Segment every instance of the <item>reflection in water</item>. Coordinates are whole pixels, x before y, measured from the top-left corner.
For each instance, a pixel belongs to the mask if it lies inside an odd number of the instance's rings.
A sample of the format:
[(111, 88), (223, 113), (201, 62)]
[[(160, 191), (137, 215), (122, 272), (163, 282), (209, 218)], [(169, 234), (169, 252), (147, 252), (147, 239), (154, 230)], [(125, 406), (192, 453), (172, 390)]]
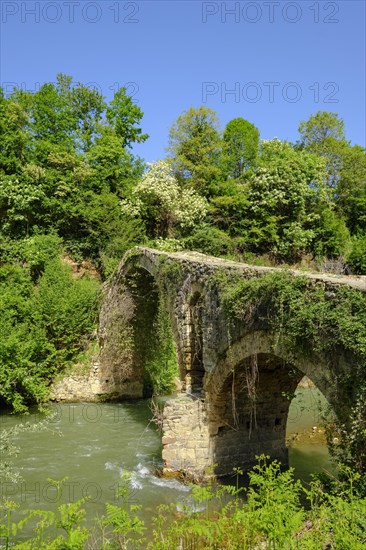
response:
[(329, 405), (322, 393), (316, 387), (309, 387), (307, 388), (298, 388), (295, 397), (292, 401), (290, 406), (287, 425), (287, 439), (289, 447), (289, 460), (290, 466), (294, 467), (296, 477), (306, 482), (310, 481), (312, 473), (325, 471), (331, 474), (335, 474), (335, 466), (331, 463), (326, 443), (324, 429), (322, 426), (322, 418), (324, 414), (328, 409)]

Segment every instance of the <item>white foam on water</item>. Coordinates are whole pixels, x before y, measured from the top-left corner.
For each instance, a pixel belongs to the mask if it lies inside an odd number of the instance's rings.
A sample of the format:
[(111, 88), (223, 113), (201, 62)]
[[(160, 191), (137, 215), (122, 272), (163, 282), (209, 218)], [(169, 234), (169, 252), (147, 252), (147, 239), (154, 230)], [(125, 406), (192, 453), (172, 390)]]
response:
[(191, 488), (189, 487), (191, 486), (186, 485), (179, 481), (174, 479), (166, 479), (158, 477), (151, 475), (149, 479), (149, 480), (153, 484), (157, 486), (172, 489), (183, 492), (189, 492)]
[(137, 479), (137, 477), (136, 472), (133, 472), (130, 479), (130, 485), (132, 489), (137, 489), (141, 490), (143, 487), (142, 483)]
[(141, 487), (133, 487), (136, 488), (142, 488), (141, 480), (146, 480), (151, 484), (159, 487), (171, 489), (176, 490), (182, 492), (190, 492), (190, 487), (175, 479), (167, 479), (159, 477), (151, 473), (151, 470), (146, 466), (139, 462), (136, 467), (132, 475), (131, 479), (131, 483), (135, 482), (141, 485)]
[(147, 467), (140, 463), (138, 463), (136, 470), (136, 471), (141, 477), (145, 478), (150, 474), (150, 470)]
[(123, 471), (123, 468), (122, 468), (117, 464), (114, 462), (106, 462), (105, 465), (105, 469), (108, 470), (116, 471), (120, 474), (118, 475), (122, 475)]

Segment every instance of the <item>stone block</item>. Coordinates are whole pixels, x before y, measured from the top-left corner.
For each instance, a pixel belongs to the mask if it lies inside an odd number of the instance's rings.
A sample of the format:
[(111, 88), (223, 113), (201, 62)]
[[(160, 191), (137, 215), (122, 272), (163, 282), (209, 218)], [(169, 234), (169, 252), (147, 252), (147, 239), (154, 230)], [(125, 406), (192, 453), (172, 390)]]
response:
[(163, 436), (162, 439), (162, 444), (164, 445), (168, 445), (176, 443), (176, 439), (175, 437)]

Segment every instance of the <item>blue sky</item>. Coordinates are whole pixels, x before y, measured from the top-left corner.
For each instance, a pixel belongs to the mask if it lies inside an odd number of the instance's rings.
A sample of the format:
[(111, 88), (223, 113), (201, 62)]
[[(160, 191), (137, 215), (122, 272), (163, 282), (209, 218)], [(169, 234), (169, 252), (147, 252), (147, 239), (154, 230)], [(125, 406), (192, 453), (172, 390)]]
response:
[(55, 0), (33, 1), (1, 0), (1, 50), (0, 81), (7, 91), (15, 84), (32, 91), (45, 81), (54, 81), (57, 73), (62, 72), (73, 76), (75, 80), (96, 85), (109, 100), (115, 88), (128, 84), (128, 89), (144, 112), (143, 131), (151, 134), (148, 141), (135, 147), (135, 151), (149, 162), (164, 157), (169, 128), (178, 115), (191, 106), (206, 105), (216, 111), (222, 126), (235, 117), (242, 117), (257, 125), (263, 139), (279, 138), (296, 141), (298, 123), (319, 110), (336, 111), (345, 121), (347, 137), (353, 143), (366, 145), (365, 82), (366, 51), (365, 40), (365, 1), (268, 1), (220, 2), (183, 1)]

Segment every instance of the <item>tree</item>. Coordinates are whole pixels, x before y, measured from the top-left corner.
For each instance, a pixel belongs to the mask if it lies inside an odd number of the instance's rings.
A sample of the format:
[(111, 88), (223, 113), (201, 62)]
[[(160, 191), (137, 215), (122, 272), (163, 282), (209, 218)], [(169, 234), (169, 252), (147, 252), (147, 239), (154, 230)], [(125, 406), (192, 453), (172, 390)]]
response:
[[(45, 83), (41, 87), (33, 96), (30, 124), (30, 132), (34, 139), (34, 143), (36, 146), (41, 143), (54, 144), (65, 149), (71, 151), (74, 147), (74, 134), (76, 127), (76, 121), (71, 109), (69, 91), (71, 84), (71, 77), (64, 77), (58, 74), (58, 81), (59, 85), (51, 83)], [(47, 160), (47, 157), (41, 160)]]
[(249, 206), (248, 197), (248, 186), (236, 180), (230, 179), (220, 185), (220, 193), (210, 198), (210, 216), (215, 225), (221, 230), (225, 232), (232, 237), (238, 236), (245, 238), (247, 227), (247, 211)]
[(5, 99), (2, 88), (0, 88), (0, 172), (11, 175), (19, 172), (26, 161), (27, 152), (26, 150), (27, 138), (26, 129), (28, 121), (28, 115), (22, 105), (15, 101), (10, 99)]
[(237, 118), (230, 121), (225, 128), (223, 136), (223, 154), (228, 176), (232, 178), (237, 178), (241, 177), (244, 171), (255, 167), (259, 149), (259, 130), (252, 124), (242, 118)]
[[(248, 229), (248, 240), (254, 252), (270, 252), (279, 258), (291, 261), (299, 259), (302, 254), (313, 251), (315, 235), (320, 234), (323, 221), (328, 226), (323, 230), (332, 246), (332, 254), (340, 254), (346, 245), (347, 232), (342, 232), (334, 221), (330, 222), (329, 217), (324, 215), (324, 210), (332, 210), (332, 204), (324, 186), (326, 172), (324, 159), (304, 150), (296, 150), (290, 144), (276, 140), (262, 142), (261, 153), (258, 163), (258, 168), (249, 180), (247, 217)], [(332, 229), (337, 232), (337, 237), (331, 238)]]
[(112, 128), (108, 127), (101, 127), (99, 136), (95, 138), (94, 142), (87, 153), (86, 157), (91, 171), (90, 177), (93, 187), (96, 191), (105, 188), (120, 196), (126, 192), (126, 188), (131, 182), (136, 181), (142, 176), (143, 170), (143, 164), (141, 160), (133, 156), (122, 143), (120, 138)]
[(208, 187), (211, 181), (219, 177), (220, 173), (219, 159), (221, 147), (221, 141), (219, 129), (219, 123), (215, 112), (204, 106), (197, 108), (192, 107), (179, 116), (170, 129), (168, 150), (176, 176), (183, 183), (192, 183), (202, 194), (208, 194)]
[(116, 134), (122, 141), (122, 145), (125, 147), (131, 147), (132, 142), (144, 142), (149, 137), (148, 134), (142, 134), (141, 128), (135, 126), (139, 123), (143, 116), (143, 113), (137, 105), (134, 105), (131, 97), (126, 95), (126, 88), (122, 88), (116, 92), (113, 99), (107, 108), (106, 115), (107, 121), (114, 130)]
[(366, 152), (363, 147), (356, 145), (354, 146), (345, 146), (343, 154), (343, 163), (337, 188), (336, 201), (337, 206), (344, 215), (348, 227), (352, 233), (366, 233)]
[(317, 148), (316, 152), (320, 152), (327, 139), (332, 138), (341, 141), (345, 141), (344, 125), (344, 121), (335, 113), (323, 111), (319, 111), (314, 115), (310, 116), (309, 120), (300, 122), (299, 127), (299, 131), (301, 139), (300, 142), (305, 148)]
[(325, 158), (328, 175), (327, 181), (330, 188), (335, 189), (338, 183), (343, 163), (343, 156), (345, 148), (348, 144), (345, 137), (344, 128), (344, 121), (338, 117), (337, 113), (319, 111), (308, 119), (308, 121), (302, 121), (299, 125), (300, 140), (299, 146), (304, 148), (310, 152)]
[(91, 255), (97, 262), (106, 244), (106, 225), (111, 226), (112, 239), (119, 239), (125, 230), (118, 201), (143, 174), (143, 164), (140, 159), (136, 159), (128, 149), (134, 141), (142, 141), (147, 138), (138, 126), (143, 114), (140, 108), (134, 105), (123, 89), (117, 92), (109, 108), (100, 93), (79, 83), (73, 84), (72, 77), (59, 73), (56, 83), (46, 83), (34, 94), (15, 89), (9, 98), (0, 97), (0, 219), (2, 236), (5, 240), (12, 237), (23, 238), (42, 228), (44, 232), (55, 228), (75, 253)]
[(182, 188), (172, 172), (172, 168), (169, 162), (161, 160), (150, 165), (148, 170), (132, 192), (132, 200), (121, 201), (122, 209), (125, 213), (133, 216), (141, 215), (146, 221), (152, 236), (164, 238), (174, 236), (174, 231), (186, 232), (202, 222), (207, 212), (207, 201), (190, 188)]
[(106, 104), (101, 94), (95, 90), (89, 88), (80, 83), (70, 91), (70, 103), (72, 112), (76, 122), (76, 148), (88, 152), (94, 140), (99, 131), (99, 126)]

